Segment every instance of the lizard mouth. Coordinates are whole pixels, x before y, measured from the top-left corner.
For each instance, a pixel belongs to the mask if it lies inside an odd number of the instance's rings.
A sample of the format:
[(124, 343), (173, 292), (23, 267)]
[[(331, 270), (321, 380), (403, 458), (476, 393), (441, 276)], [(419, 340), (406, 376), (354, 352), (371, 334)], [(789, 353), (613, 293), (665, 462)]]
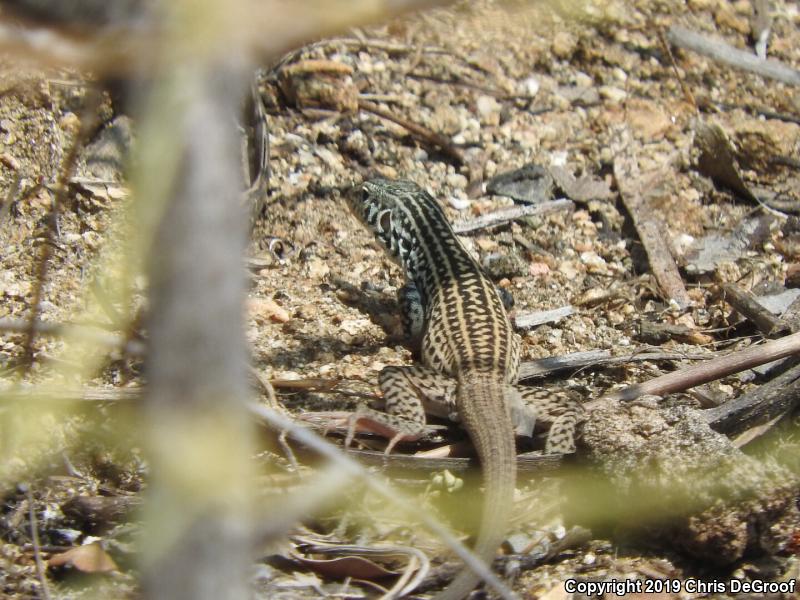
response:
[(362, 183), (352, 186), (345, 194), (345, 200), (350, 209), (362, 222), (365, 221), (365, 215), (367, 206), (368, 194), (364, 186), (366, 184)]

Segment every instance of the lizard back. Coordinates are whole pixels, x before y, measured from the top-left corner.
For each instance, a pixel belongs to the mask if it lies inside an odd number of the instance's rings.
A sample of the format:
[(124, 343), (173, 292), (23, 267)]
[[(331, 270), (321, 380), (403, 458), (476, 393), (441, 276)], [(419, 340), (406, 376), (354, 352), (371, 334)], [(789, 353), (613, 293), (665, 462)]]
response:
[(413, 182), (375, 179), (362, 184), (350, 198), (352, 210), (368, 225), (405, 272), (418, 291), (425, 318), (422, 357), (425, 364), (446, 375), (455, 376), (460, 372), (471, 371), (502, 373), (506, 382), (516, 382), (519, 357), (518, 344), (496, 288), (456, 236), (445, 214), (434, 198)]

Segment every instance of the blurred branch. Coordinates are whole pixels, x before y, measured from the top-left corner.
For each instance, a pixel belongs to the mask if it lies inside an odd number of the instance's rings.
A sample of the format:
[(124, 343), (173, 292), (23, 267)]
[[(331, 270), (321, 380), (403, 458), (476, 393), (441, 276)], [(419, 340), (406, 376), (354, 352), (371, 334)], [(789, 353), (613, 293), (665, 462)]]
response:
[(69, 336), (73, 339), (80, 339), (110, 349), (117, 349), (131, 356), (144, 356), (144, 345), (141, 341), (133, 339), (127, 340), (123, 337), (105, 330), (99, 327), (86, 326), (72, 323), (58, 323), (38, 320), (34, 321), (8, 318), (0, 318), (0, 332), (17, 333), (27, 333), (32, 329), (34, 333), (38, 334), (58, 337), (63, 336)]
[(791, 85), (800, 85), (800, 72), (793, 68), (777, 60), (761, 58), (749, 52), (738, 49), (720, 40), (707, 37), (677, 25), (672, 25), (667, 34), (667, 39), (674, 45), (681, 48), (691, 50), (714, 60), (735, 68), (747, 71)]
[(33, 288), (30, 313), (24, 346), (24, 367), (29, 370), (33, 362), (33, 344), (36, 327), (39, 317), (45, 286), (56, 241), (59, 235), (59, 216), (61, 205), (65, 203), (69, 194), (69, 182), (74, 174), (80, 149), (96, 123), (96, 112), (100, 99), (98, 94), (90, 92), (89, 100), (78, 125), (73, 132), (73, 138), (61, 163), (49, 212), (47, 216), (47, 224), (36, 269), (36, 276)]
[[(61, 15), (56, 24), (42, 12), (16, 12), (13, 22), (4, 13), (0, 22), (0, 51), (52, 65), (67, 65), (101, 74), (129, 75), (140, 71), (142, 65), (154, 66), (163, 57), (165, 49), (163, 33), (171, 29), (154, 20), (134, 19), (127, 12), (123, 21), (115, 22), (109, 18), (88, 20), (80, 8), (86, 3), (74, 2), (76, 13)], [(348, 29), (412, 12), (452, 4), (453, 0), (310, 0), (305, 2), (287, 3), (280, 0), (241, 0), (230, 5), (228, 35), (230, 40), (236, 39), (236, 45), (250, 52), (254, 61), (268, 61), (310, 40), (342, 32)], [(191, 43), (182, 45), (183, 60), (190, 62), (199, 48)], [(62, 3), (54, 0), (54, 8), (58, 9)], [(76, 35), (75, 25), (79, 26), (80, 35)], [(95, 27), (88, 27), (93, 23), (104, 23)]]
[[(241, 259), (245, 244), (246, 220), (241, 204), (239, 146), (236, 117), (249, 80), (249, 64), (242, 60), (241, 46), (231, 41), (229, 7), (218, 3), (193, 3), (189, 0), (169, 6), (177, 15), (180, 34), (163, 59), (163, 70), (150, 97), (139, 148), (141, 153), (135, 184), (140, 215), (138, 248), (145, 256), (151, 290), (148, 322), (149, 342), (145, 415), (148, 457), (152, 465), (142, 558), (142, 596), (149, 600), (243, 600), (248, 597), (253, 532), (253, 429), (244, 407), (247, 399), (247, 354), (242, 317), (245, 280)], [(183, 62), (177, 48), (184, 43), (199, 43), (204, 36), (209, 49), (219, 50), (224, 41), (231, 44), (217, 56), (205, 52)]]
[(41, 595), (44, 600), (50, 600), (51, 596), (46, 576), (46, 567), (41, 555), (41, 547), (36, 516), (35, 504), (32, 492), (29, 485), (25, 485), (25, 490), (27, 497), (31, 535), (31, 539), (33, 547), (36, 570), (41, 589)]
[(419, 510), (419, 506), (405, 498), (403, 494), (391, 488), (385, 480), (370, 472), (366, 468), (314, 433), (292, 421), (287, 417), (275, 411), (256, 404), (249, 404), (249, 411), (276, 429), (289, 432), (293, 438), (316, 451), (338, 467), (342, 475), (359, 477), (370, 490), (410, 515), (422, 521), (425, 526), (433, 532), (478, 575), (504, 598), (511, 598), (515, 597), (502, 581), (476, 556), (454, 537), (448, 528), (427, 512)]

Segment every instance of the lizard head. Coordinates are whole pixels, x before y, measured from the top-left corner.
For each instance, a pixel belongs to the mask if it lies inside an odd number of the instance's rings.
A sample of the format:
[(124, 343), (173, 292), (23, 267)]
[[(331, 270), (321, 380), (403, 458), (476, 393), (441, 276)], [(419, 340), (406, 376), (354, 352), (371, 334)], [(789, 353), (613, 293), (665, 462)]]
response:
[[(418, 185), (410, 181), (374, 178), (354, 187), (348, 196), (349, 206), (356, 216), (369, 227), (378, 239), (396, 259), (403, 263), (413, 246), (412, 237), (414, 229), (409, 208), (420, 202), (421, 198), (430, 197)], [(435, 203), (431, 197), (431, 202)]]

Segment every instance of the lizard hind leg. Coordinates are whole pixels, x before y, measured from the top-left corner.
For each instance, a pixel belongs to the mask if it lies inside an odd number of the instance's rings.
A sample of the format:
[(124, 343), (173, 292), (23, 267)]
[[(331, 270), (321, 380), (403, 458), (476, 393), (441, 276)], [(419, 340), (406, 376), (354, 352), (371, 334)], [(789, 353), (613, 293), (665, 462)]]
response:
[(520, 386), (515, 386), (523, 401), (536, 416), (536, 429), (548, 429), (545, 445), (545, 454), (570, 454), (576, 451), (575, 441), (577, 434), (577, 427), (584, 417), (584, 408), (569, 392), (560, 392)]

